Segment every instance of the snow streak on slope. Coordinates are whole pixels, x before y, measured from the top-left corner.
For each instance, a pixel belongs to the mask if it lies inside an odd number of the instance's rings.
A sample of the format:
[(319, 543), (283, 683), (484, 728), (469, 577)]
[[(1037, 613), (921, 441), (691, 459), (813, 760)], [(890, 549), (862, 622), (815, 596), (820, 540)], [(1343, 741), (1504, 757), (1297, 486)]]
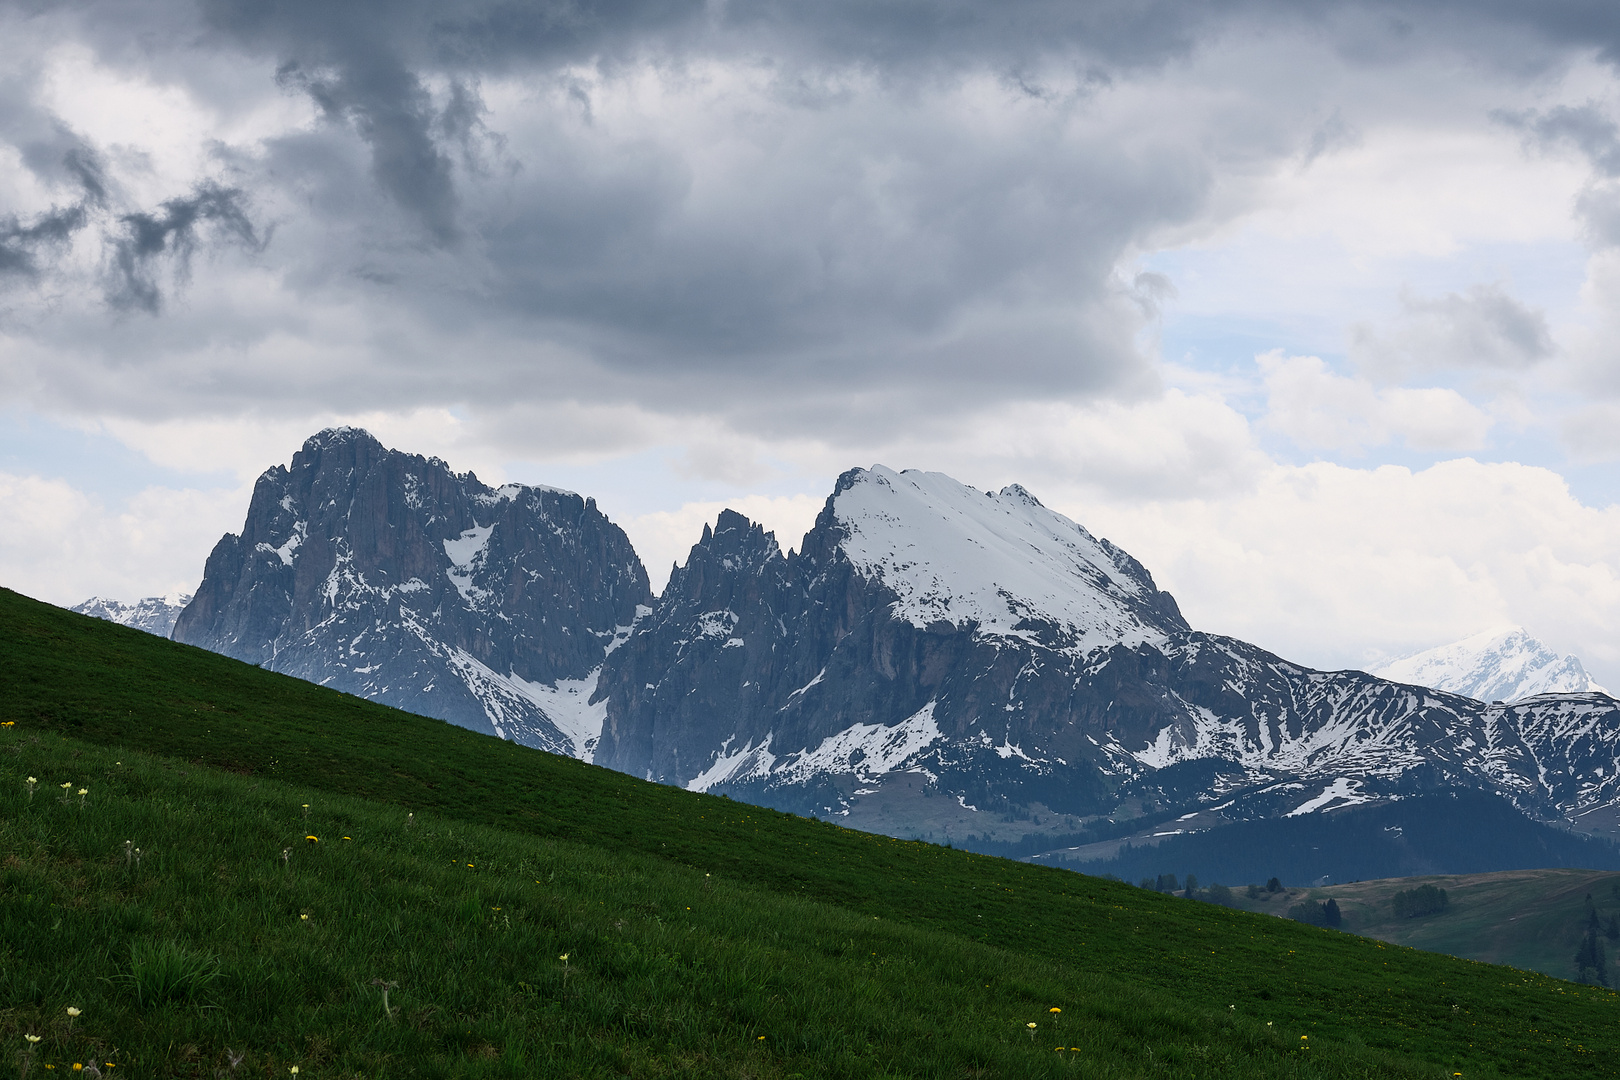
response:
[(977, 621), (980, 633), (1033, 639), (1039, 623), (1056, 624), (1071, 638), (1070, 647), (1082, 652), (1104, 645), (1163, 642), (1165, 635), (1144, 616), (1156, 590), (1131, 560), (1069, 519), (1048, 509), (1017, 484), (989, 494), (963, 485), (943, 474), (915, 471), (896, 472), (878, 465), (857, 475), (853, 484), (833, 498), (833, 510), (847, 534), (840, 547), (865, 576), (876, 579), (899, 595), (894, 614), (920, 627), (942, 620), (958, 626)]
[(731, 751), (732, 739), (721, 747), (710, 767), (686, 783), (687, 790), (706, 791), (718, 783), (769, 776), (782, 783), (804, 783), (817, 776), (852, 772), (865, 783), (908, 766), (916, 756), (943, 737), (934, 717), (935, 702), (930, 702), (913, 715), (896, 725), (856, 724), (821, 741), (816, 747), (778, 759), (769, 749), (774, 735), (768, 734), (758, 746), (750, 744), (737, 751)]
[(1519, 626), (1490, 630), (1395, 661), (1372, 672), (1377, 676), (1394, 681), (1432, 687), (1486, 701), (1512, 701), (1546, 693), (1580, 693), (1604, 690), (1589, 676), (1576, 656), (1559, 656)]
[[(528, 681), (514, 674), (503, 677), (458, 648), (450, 655), (450, 662), (480, 701), (499, 737), (590, 762), (605, 719), (606, 702), (590, 703), (600, 668), (581, 679), (557, 679), (555, 687)], [(534, 714), (520, 703), (537, 707), (543, 718), (567, 740), (560, 744), (549, 730), (535, 722)]]

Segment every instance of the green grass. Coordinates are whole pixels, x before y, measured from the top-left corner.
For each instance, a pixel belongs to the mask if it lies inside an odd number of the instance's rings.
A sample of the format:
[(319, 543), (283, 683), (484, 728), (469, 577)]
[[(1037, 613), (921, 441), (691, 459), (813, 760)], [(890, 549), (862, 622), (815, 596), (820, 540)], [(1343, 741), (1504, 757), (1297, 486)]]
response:
[[(1590, 895), (1603, 922), (1620, 912), (1620, 875), (1606, 871), (1554, 868), (1467, 875), (1429, 876), (1369, 881), (1311, 889), (1291, 889), (1268, 900), (1249, 900), (1242, 889), (1233, 889), (1235, 903), (1243, 909), (1279, 915), (1306, 898), (1318, 903), (1333, 897), (1342, 911), (1343, 929), (1397, 944), (1571, 978), (1575, 977), (1574, 957), (1586, 927), (1585, 896)], [(1447, 891), (1449, 904), (1445, 912), (1413, 918), (1397, 918), (1392, 908), (1395, 893), (1429, 883)], [(1604, 938), (1604, 946), (1612, 952), (1614, 947)]]
[[(0, 732), (0, 1045), (22, 1048), (22, 1033), (42, 1034), (37, 1062), (64, 1065), (96, 1053), (133, 1076), (212, 1075), (246, 1052), (236, 1075), (433, 1076), (1470, 1076), (1615, 1076), (1617, 997), (1603, 990), (1149, 893), (1105, 880), (862, 833), (656, 785), (411, 716), (0, 592), (0, 718), (16, 725)], [(150, 1006), (135, 991), (131, 949), (139, 944), (218, 964), (218, 976)], [(60, 802), (62, 781), (91, 791)], [(84, 1009), (69, 1031), (66, 1006)]]
[[(1121, 977), (851, 911), (822, 901), (781, 896), (657, 857), (533, 837), (314, 791), (8, 729), (0, 738), (0, 848), (5, 851), (0, 1043), (20, 1048), (23, 1033), (40, 1034), (39, 1065), (115, 1061), (125, 1076), (212, 1075), (242, 1052), (241, 1075), (324, 1075), (521, 1076), (955, 1076), (968, 1072), (1011, 1077), (1198, 1075), (1321, 1077), (1425, 1074), (1353, 1043), (1299, 1049), (1303, 1027), (1264, 1023), (1258, 1010), (1196, 1007)], [(83, 804), (46, 793), (57, 776), (90, 790)], [(25, 776), (51, 778), (29, 801)], [(82, 1010), (70, 1027), (66, 1006)]]

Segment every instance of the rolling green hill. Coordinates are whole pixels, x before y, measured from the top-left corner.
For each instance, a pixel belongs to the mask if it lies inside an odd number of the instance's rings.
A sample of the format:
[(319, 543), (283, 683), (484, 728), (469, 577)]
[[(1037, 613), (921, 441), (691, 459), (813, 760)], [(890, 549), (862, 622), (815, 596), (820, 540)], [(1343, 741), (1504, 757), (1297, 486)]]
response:
[(1620, 999), (1604, 990), (1156, 894), (1102, 879), (862, 833), (658, 785), (472, 734), (0, 591), (0, 838), (0, 1040), (37, 1070), (97, 1058), (129, 1076), (325, 1076), (1323, 1076), (1614, 1076)]
[[(1271, 897), (1248, 898), (1242, 890), (1234, 890), (1234, 902), (1243, 909), (1279, 915), (1306, 899), (1319, 904), (1333, 897), (1342, 912), (1342, 929), (1402, 945), (1571, 978), (1576, 977), (1574, 959), (1588, 921), (1586, 896), (1603, 923), (1620, 914), (1620, 873), (1574, 869), (1543, 869), (1468, 875), (1430, 876), (1378, 880), (1310, 889), (1290, 889)], [(1447, 891), (1447, 910), (1417, 917), (1397, 917), (1393, 903), (1395, 894), (1427, 884)], [(1611, 954), (1616, 946), (1605, 936), (1602, 941)]]

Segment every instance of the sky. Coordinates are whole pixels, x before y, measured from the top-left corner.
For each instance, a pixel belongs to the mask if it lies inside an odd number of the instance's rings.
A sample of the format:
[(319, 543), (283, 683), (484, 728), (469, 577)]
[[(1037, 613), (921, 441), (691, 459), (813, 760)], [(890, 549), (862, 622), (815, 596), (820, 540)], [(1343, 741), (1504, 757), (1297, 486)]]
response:
[(1015, 482), (1143, 561), (1197, 628), (1235, 635), (1319, 668), (1364, 667), (1500, 625), (1520, 624), (1620, 689), (1620, 6), (1587, 0), (1380, 3), (1243, 0), (859, 0), (792, 5), (766, 0), (81, 0), (0, 0), (0, 584), (58, 604), (189, 591), (219, 536), (240, 529), (254, 478), (323, 427), (344, 422), (491, 482), (545, 483), (589, 494), (631, 536), (658, 587), (722, 507), (739, 509), (795, 547), (844, 469), (875, 464), (940, 471), (984, 489)]

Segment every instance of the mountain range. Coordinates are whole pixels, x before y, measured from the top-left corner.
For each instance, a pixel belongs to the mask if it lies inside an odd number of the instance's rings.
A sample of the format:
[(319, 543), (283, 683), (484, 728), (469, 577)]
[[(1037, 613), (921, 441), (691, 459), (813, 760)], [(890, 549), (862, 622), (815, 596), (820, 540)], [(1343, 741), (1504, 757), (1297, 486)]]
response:
[[(544, 487), (489, 487), (439, 461), (389, 450), (361, 430), (323, 431), (257, 482), (242, 533), (221, 538), (172, 636), (262, 666), (649, 779), (841, 821), (857, 828), (1070, 862), (1121, 858), (1142, 846), (1217, 837), (1237, 822), (1276, 822), (1278, 844), (1312, 815), (1341, 815), (1371, 838), (1401, 826), (1356, 811), (1418, 812), (1435, 793), (1470, 792), (1544, 827), (1612, 835), (1620, 823), (1620, 705), (1597, 689), (1495, 702), (1355, 671), (1317, 672), (1236, 639), (1194, 630), (1140, 562), (1015, 486), (981, 492), (940, 474), (873, 467), (844, 473), (800, 546), (787, 552), (757, 523), (725, 510), (656, 598), (629, 540), (586, 498)], [(1469, 867), (1419, 856), (1433, 872), (1467, 872)], [(1552, 849), (1538, 839), (1508, 861)]]
[(172, 595), (147, 597), (132, 603), (96, 596), (72, 607), (72, 611), (134, 628), (166, 638), (171, 636), (174, 624), (180, 613), (193, 597), (191, 593), (177, 593)]

